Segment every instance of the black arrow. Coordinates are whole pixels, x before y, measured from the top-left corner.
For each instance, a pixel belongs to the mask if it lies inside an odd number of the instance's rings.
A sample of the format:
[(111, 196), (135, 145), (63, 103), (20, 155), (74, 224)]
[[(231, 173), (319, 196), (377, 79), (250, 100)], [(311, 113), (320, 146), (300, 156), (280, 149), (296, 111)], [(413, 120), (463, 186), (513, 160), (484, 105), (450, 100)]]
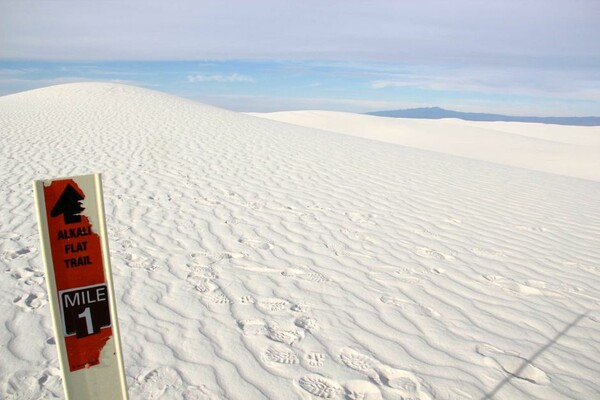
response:
[(81, 223), (81, 217), (80, 213), (84, 210), (80, 202), (84, 197), (79, 194), (69, 183), (54, 206), (51, 212), (51, 217), (56, 217), (63, 214), (65, 224)]

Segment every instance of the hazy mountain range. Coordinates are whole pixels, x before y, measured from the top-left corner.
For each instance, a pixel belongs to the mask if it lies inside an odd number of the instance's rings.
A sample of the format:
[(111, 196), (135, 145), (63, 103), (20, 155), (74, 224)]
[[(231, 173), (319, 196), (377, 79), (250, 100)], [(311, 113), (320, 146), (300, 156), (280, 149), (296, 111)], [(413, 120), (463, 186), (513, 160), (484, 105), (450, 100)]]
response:
[(588, 126), (600, 126), (600, 117), (588, 116), (590, 117), (540, 117), (518, 116), (510, 116), (497, 114), (483, 113), (470, 113), (454, 111), (436, 107), (431, 107), (427, 108), (420, 108), (372, 112), (366, 113), (372, 115), (399, 118), (433, 119), (452, 118), (456, 118), (471, 121), (495, 121), (518, 122), (528, 122), (552, 124), (565, 125)]

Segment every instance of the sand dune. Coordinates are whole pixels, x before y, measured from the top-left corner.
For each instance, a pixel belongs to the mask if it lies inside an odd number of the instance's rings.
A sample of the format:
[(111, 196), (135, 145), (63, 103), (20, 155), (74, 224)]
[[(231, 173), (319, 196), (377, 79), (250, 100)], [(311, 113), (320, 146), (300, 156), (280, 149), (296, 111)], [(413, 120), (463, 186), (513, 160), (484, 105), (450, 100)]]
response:
[[(474, 160), (467, 158), (478, 144), (468, 140), (491, 129), (455, 121), (435, 121), (438, 132), (413, 122), (399, 121), (415, 130), (407, 135), (414, 147), (425, 130), (429, 136), (422, 143), (437, 143), (446, 130), (464, 138), (464, 144), (445, 147), (451, 155), (381, 142), (390, 132), (365, 122), (365, 131), (378, 135), (378, 141), (295, 126), (211, 107), (168, 95), (123, 85), (86, 83), (55, 86), (0, 98), (0, 399), (62, 398), (58, 364), (45, 290), (30, 180), (95, 172), (103, 172), (108, 227), (127, 376), (131, 399), (591, 399), (600, 397), (600, 183), (536, 171), (548, 171), (548, 164), (538, 165), (529, 143), (573, 149), (573, 153), (562, 153), (561, 171), (582, 171), (575, 164), (592, 163), (580, 148), (598, 146), (587, 142), (587, 133), (570, 136), (559, 130), (551, 140), (540, 140), (541, 131), (519, 132), (518, 127), (498, 128), (497, 146), (514, 146), (515, 159), (534, 160), (530, 169), (502, 165), (499, 159)], [(582, 177), (595, 180), (598, 170)], [(578, 154), (566, 164), (567, 154)]]
[(511, 122), (477, 122), (454, 119), (430, 120), (390, 118), (341, 112), (319, 111), (294, 111), (290, 112), (260, 113), (250, 114), (272, 120), (345, 134), (432, 151), (522, 168), (580, 178), (600, 181), (600, 127), (587, 127)]

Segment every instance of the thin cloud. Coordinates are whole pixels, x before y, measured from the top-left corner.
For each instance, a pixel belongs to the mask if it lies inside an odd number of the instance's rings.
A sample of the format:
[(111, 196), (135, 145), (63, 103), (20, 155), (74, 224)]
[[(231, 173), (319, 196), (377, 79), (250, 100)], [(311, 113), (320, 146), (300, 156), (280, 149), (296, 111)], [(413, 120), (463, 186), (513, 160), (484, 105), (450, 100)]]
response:
[(200, 74), (192, 75), (187, 75), (188, 82), (193, 83), (215, 82), (222, 83), (235, 83), (239, 82), (254, 83), (255, 81), (252, 77), (236, 73), (232, 73), (234, 74), (226, 75), (217, 74), (213, 75), (204, 75)]
[(462, 0), (451, 1), (427, 0), (416, 2), (381, 0), (374, 4), (358, 0), (323, 2), (319, 0), (288, 2), (269, 0), (260, 2), (232, 1), (229, 6), (206, 0), (176, 0), (165, 2), (99, 0), (92, 2), (69, 0), (45, 1), (4, 1), (0, 15), (0, 59), (66, 60), (161, 60), (224, 59), (285, 59), (400, 62), (413, 64), (470, 63), (493, 65), (517, 65), (541, 68), (551, 65), (572, 68), (596, 67), (600, 61), (599, 25), (596, 17), (600, 11), (600, 3), (596, 0), (566, 1), (522, 0), (486, 1)]
[(369, 84), (370, 87), (374, 89), (381, 89), (393, 87), (404, 87), (409, 86), (411, 85), (405, 82), (393, 81), (371, 81)]
[(367, 87), (377, 90), (412, 88), (429, 91), (443, 91), (469, 93), (477, 93), (490, 95), (535, 96), (587, 100), (597, 100), (600, 89), (600, 73), (588, 71), (583, 77), (573, 76), (570, 72), (558, 69), (550, 69), (535, 71), (525, 68), (507, 68), (501, 69), (485, 67), (445, 68), (440, 66), (436, 68), (418, 67), (406, 67), (403, 73), (379, 73), (371, 74), (381, 78), (369, 80), (365, 83)]

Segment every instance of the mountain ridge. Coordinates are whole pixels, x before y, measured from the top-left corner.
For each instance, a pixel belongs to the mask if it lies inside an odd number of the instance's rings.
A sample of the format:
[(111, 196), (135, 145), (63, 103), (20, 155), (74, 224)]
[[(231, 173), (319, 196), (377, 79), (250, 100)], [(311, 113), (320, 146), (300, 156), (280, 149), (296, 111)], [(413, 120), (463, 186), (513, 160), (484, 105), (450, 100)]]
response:
[(600, 126), (600, 117), (593, 116), (579, 117), (545, 117), (523, 116), (512, 116), (500, 114), (488, 113), (475, 113), (454, 111), (438, 107), (426, 107), (422, 108), (402, 109), (371, 112), (364, 113), (368, 115), (389, 117), (396, 118), (438, 119), (447, 118), (456, 118), (471, 121), (504, 122), (518, 122), (539, 123), (563, 125), (584, 126)]

